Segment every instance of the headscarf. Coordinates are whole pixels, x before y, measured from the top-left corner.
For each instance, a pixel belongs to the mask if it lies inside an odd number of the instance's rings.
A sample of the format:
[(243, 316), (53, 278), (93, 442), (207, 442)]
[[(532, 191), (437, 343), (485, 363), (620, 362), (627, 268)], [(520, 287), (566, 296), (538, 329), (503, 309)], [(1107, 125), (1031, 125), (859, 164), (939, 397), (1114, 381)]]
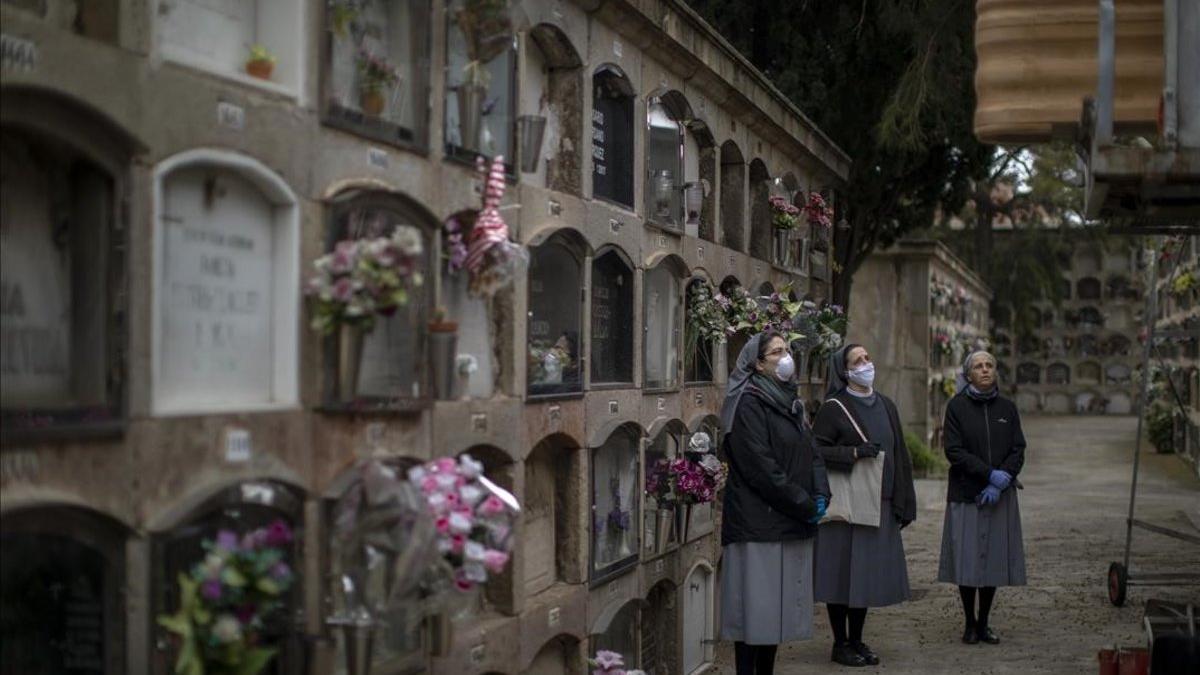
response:
[(846, 377), (845, 357), (848, 351), (862, 345), (851, 343), (845, 345), (831, 354), (827, 377), (827, 386), (825, 394), (826, 399), (832, 398), (836, 394), (847, 387), (849, 383)]
[(759, 344), (762, 336), (761, 332), (752, 337), (742, 349), (738, 356), (735, 367), (729, 376), (725, 398), (722, 407), (720, 416), (723, 434), (731, 433), (738, 404), (742, 395), (754, 372), (758, 358)]
[(961, 394), (965, 391), (968, 396), (977, 400), (991, 400), (999, 394), (999, 377), (997, 372), (994, 385), (991, 390), (984, 392), (979, 390), (970, 382), (969, 373), (973, 360), (978, 356), (984, 356), (992, 360), (993, 364), (998, 364), (996, 358), (990, 353), (985, 350), (976, 350), (967, 355), (960, 370), (956, 375), (956, 391)]

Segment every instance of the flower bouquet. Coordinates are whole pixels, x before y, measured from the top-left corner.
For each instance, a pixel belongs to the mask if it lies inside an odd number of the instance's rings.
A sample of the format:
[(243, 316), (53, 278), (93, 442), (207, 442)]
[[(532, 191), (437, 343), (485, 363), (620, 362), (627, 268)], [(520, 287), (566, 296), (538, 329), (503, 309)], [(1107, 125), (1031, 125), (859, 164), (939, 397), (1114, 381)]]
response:
[(832, 225), (833, 209), (827, 205), (826, 201), (819, 192), (814, 191), (809, 194), (808, 199), (803, 211), (810, 225), (817, 225), (826, 230), (831, 229)]
[(689, 284), (685, 330), (685, 357), (690, 368), (701, 344), (706, 345), (706, 351), (713, 345), (723, 344), (726, 340), (728, 325), (724, 309), (714, 298), (711, 286), (704, 282)]
[(459, 459), (443, 457), (408, 471), (409, 481), (419, 488), (433, 516), (437, 549), (442, 556), (439, 572), (428, 582), (428, 589), (436, 593), (450, 589), (464, 595), (486, 583), (490, 576), (501, 573), (509, 561), (512, 544), (511, 534), (514, 521), (520, 511), (520, 505), (511, 493), (498, 486), (483, 475), (483, 465), (464, 453)]
[(344, 325), (359, 327), (365, 331), (372, 330), (377, 315), (389, 316), (408, 301), (410, 292), (423, 284), (423, 276), (418, 270), (423, 247), (420, 234), (410, 228), (400, 227), (389, 237), (342, 241), (337, 244), (334, 251), (317, 259), (312, 265), (316, 273), (308, 282), (305, 293), (314, 301), (313, 328), (327, 335)]
[(179, 607), (174, 614), (158, 616), (158, 623), (179, 638), (180, 648), (174, 671), (184, 675), (254, 675), (262, 671), (276, 654), (276, 648), (260, 646), (261, 635), (269, 619), (285, 607), (285, 597), (294, 580), (294, 574), (287, 562), (289, 545), (294, 537), (284, 520), (276, 520), (267, 527), (254, 530), (240, 537), (232, 530), (220, 529), (215, 540), (206, 540), (201, 544), (206, 553), (204, 559), (196, 563), (188, 574), (181, 573), (178, 578), (180, 598)]
[(772, 211), (772, 222), (776, 229), (789, 231), (797, 229), (800, 225), (800, 219), (801, 209), (798, 207), (788, 202), (786, 198), (778, 196), (769, 197), (769, 201)]

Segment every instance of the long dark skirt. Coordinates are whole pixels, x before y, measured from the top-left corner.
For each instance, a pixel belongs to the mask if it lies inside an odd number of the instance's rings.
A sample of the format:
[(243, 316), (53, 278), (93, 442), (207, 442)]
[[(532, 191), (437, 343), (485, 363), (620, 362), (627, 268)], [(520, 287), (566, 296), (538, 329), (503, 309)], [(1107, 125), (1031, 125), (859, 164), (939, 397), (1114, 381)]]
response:
[(878, 528), (839, 522), (827, 522), (820, 526), (816, 540), (814, 594), (818, 602), (847, 605), (856, 608), (887, 606), (905, 601), (910, 598), (910, 589), (900, 528), (893, 515), (890, 500), (883, 500), (881, 524)]
[(938, 581), (964, 586), (986, 587), (1026, 585), (1026, 571), (1019, 508), (1016, 487), (1003, 491), (997, 504), (990, 506), (979, 506), (973, 503), (949, 502), (946, 507), (938, 576)]

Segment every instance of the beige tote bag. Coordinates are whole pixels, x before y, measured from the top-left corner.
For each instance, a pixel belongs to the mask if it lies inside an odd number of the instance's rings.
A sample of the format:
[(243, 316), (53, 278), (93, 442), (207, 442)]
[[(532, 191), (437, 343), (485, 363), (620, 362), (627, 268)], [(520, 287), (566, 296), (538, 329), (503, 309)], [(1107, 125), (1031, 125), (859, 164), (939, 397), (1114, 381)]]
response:
[[(875, 458), (861, 458), (855, 461), (851, 471), (827, 470), (828, 480), (832, 495), (824, 517), (820, 522), (844, 522), (855, 525), (879, 527), (881, 515), (882, 481), (885, 453), (881, 451)], [(836, 399), (830, 399), (825, 403), (834, 403), (844, 412), (864, 443), (870, 442), (853, 417), (841, 402)]]

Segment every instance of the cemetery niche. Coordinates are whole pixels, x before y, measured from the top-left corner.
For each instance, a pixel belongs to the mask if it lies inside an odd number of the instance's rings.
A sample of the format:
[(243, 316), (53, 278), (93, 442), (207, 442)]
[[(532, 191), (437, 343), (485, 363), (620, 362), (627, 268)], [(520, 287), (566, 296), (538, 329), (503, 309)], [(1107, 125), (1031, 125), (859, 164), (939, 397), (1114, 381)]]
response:
[(630, 209), (634, 207), (634, 113), (635, 91), (627, 76), (615, 65), (607, 64), (599, 67), (592, 76), (593, 92), (591, 147), (593, 197), (609, 201)]
[(559, 230), (531, 248), (528, 278), (528, 341), (527, 364), (528, 396), (539, 396), (581, 392), (583, 379), (580, 368), (583, 304), (580, 291), (583, 278), (583, 265), (590, 251), (580, 234), (567, 230)]
[(591, 578), (594, 582), (614, 576), (635, 563), (638, 555), (640, 513), (639, 454), (642, 432), (635, 422), (622, 423), (611, 431), (601, 445), (592, 449), (591, 474)]
[(473, 162), (477, 156), (505, 157), (507, 173), (514, 174), (516, 122), (516, 41), (507, 3), (493, 0), (452, 0), (447, 3), (446, 14), (445, 150), (448, 156)]
[(633, 385), (634, 296), (633, 269), (629, 260), (619, 248), (612, 247), (601, 250), (592, 263), (591, 318), (591, 385)]
[(687, 276), (687, 266), (682, 260), (674, 256), (668, 256), (644, 272), (643, 283), (643, 389), (648, 390), (668, 390), (677, 388), (679, 384), (680, 356), (683, 334), (681, 324), (683, 319), (681, 289), (681, 280)]

